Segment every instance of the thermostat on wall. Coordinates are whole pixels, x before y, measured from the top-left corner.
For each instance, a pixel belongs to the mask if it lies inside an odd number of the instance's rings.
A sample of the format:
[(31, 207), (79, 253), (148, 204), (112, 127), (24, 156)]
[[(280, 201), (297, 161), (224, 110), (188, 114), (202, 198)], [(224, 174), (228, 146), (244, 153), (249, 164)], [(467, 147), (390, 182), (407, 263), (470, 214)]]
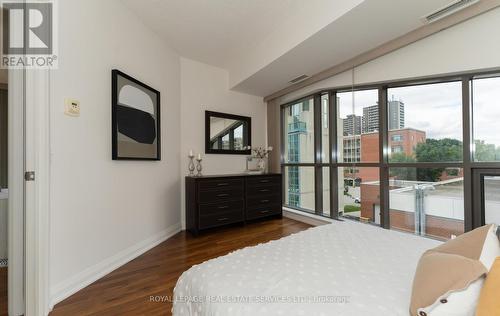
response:
[(70, 99), (66, 99), (65, 102), (65, 111), (64, 113), (69, 116), (75, 117), (79, 117), (80, 115), (80, 103), (78, 100)]

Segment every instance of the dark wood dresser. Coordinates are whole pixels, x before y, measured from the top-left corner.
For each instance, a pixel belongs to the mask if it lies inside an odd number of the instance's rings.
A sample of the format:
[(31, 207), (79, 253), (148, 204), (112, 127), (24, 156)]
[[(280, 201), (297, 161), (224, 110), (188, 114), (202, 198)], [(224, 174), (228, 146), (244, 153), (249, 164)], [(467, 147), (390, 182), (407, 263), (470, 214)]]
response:
[(240, 174), (238, 175), (226, 175), (195, 177), (186, 177), (186, 225), (188, 230), (195, 235), (204, 230), (221, 226), (274, 216), (282, 216), (282, 179), (281, 174), (272, 174), (254, 175)]

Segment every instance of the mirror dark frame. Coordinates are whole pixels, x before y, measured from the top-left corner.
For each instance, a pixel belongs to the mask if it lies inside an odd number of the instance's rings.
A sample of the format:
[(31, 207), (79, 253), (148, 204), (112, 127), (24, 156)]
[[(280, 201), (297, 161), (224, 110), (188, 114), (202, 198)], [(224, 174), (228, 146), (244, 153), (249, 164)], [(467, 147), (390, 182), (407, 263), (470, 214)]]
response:
[(224, 113), (215, 112), (209, 111), (205, 111), (205, 154), (218, 154), (241, 155), (251, 155), (251, 149), (245, 150), (238, 150), (216, 149), (212, 149), (210, 145), (211, 136), (210, 133), (210, 128), (211, 118), (213, 117), (243, 121), (245, 125), (244, 128), (244, 137), (247, 141), (247, 146), (251, 146), (251, 136), (252, 132), (251, 125), (251, 118), (249, 117), (242, 116)]

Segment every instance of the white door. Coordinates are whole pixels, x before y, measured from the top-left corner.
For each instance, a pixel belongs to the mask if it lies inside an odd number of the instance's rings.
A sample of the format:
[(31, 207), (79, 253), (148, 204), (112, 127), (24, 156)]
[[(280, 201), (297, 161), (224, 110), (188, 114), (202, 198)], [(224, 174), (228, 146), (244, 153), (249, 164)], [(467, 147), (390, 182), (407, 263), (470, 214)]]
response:
[(24, 256), (25, 230), (25, 218), (24, 169), (24, 155), (25, 149), (24, 134), (24, 72), (21, 70), (9, 70), (8, 79), (8, 152), (8, 201), (7, 205), (8, 221), (6, 225), (8, 229), (7, 239), (8, 251), (8, 304), (9, 316), (25, 315), (25, 286), (24, 269), (25, 263)]

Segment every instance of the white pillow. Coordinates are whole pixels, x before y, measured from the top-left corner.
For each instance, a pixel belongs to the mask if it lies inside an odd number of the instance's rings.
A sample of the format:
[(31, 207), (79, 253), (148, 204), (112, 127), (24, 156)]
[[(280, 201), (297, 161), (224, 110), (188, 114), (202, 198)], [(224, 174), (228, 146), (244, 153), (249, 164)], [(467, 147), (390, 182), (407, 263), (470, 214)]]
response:
[(481, 254), (479, 260), (484, 264), (488, 271), (490, 271), (493, 264), (495, 260), (500, 254), (500, 241), (496, 235), (497, 227), (496, 225), (492, 225), (486, 237)]
[(474, 316), (476, 310), (482, 287), (484, 283), (484, 277), (481, 278), (471, 283), (466, 289), (445, 294), (441, 297), (432, 305), (422, 309), (419, 309), (419, 315), (436, 316)]
[[(485, 278), (483, 277), (471, 283), (466, 289), (445, 294), (441, 297), (432, 305), (418, 310), (419, 315), (426, 316), (474, 316), (478, 302), (480, 294)], [(482, 251), (479, 260), (486, 267), (489, 272), (496, 258), (500, 256), (500, 241), (496, 235), (497, 227), (496, 225), (492, 225), (486, 236)]]

